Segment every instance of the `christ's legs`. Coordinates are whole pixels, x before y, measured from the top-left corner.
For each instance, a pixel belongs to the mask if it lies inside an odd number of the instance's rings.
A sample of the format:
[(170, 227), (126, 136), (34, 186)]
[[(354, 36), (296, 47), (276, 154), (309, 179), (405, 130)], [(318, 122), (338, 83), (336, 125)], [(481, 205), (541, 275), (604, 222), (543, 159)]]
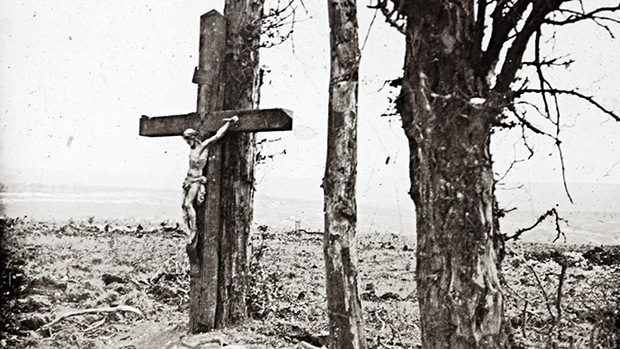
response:
[(196, 223), (196, 212), (194, 207), (194, 203), (201, 184), (199, 183), (192, 183), (186, 191), (183, 200), (182, 208), (183, 210), (183, 219), (189, 234), (189, 239), (186, 248), (190, 262), (190, 274), (195, 275), (200, 271), (198, 264), (197, 250), (197, 243), (196, 234), (197, 230)]
[(182, 206), (183, 214), (183, 220), (189, 235), (189, 239), (188, 243), (192, 243), (196, 235), (197, 228), (196, 225), (196, 212), (194, 207), (194, 203), (195, 199), (200, 187), (200, 183), (192, 183), (189, 188), (185, 193), (185, 194)]

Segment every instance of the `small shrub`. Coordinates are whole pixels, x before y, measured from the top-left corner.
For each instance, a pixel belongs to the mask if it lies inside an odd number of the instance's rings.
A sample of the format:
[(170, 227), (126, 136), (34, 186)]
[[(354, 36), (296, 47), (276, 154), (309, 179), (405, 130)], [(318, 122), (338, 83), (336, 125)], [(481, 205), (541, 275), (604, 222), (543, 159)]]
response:
[(268, 247), (265, 244), (265, 240), (271, 236), (268, 226), (262, 225), (258, 227), (258, 236), (253, 236), (251, 240), (254, 247), (250, 260), (250, 283), (246, 301), (249, 313), (254, 319), (264, 319), (271, 314), (278, 311), (278, 305), (276, 300), (284, 297), (284, 288), (278, 273), (267, 271), (262, 261), (264, 254)]

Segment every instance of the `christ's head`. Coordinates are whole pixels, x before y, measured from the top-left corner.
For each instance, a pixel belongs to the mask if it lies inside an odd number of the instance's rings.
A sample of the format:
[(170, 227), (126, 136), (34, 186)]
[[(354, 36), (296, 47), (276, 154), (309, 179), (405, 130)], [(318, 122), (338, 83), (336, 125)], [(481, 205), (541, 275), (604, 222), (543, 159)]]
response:
[(186, 130), (185, 130), (182, 136), (185, 141), (191, 146), (197, 142), (196, 136), (197, 138), (198, 132), (195, 130), (190, 128)]

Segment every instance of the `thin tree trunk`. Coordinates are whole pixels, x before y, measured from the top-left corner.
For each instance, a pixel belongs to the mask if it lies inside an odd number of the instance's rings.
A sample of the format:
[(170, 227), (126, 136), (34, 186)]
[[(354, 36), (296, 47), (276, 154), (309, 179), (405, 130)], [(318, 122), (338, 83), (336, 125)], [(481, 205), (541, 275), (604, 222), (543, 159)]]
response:
[[(240, 132), (227, 134), (223, 141), (222, 152), (227, 155), (222, 159), (222, 186), (221, 190), (222, 204), (221, 230), (219, 240), (220, 262), (219, 260), (218, 301), (216, 313), (216, 327), (219, 328), (240, 323), (247, 318), (246, 297), (248, 287), (249, 267), (247, 261), (247, 246), (253, 215), (255, 134)], [(227, 40), (225, 66), (225, 93), (224, 110), (253, 109), (258, 107), (260, 82), (258, 50), (264, 0), (226, 0), (224, 14), (227, 20)]]
[(503, 312), (504, 304), (499, 278), (498, 262), (501, 243), (496, 234), (497, 227), (494, 220), (494, 185), (490, 147), (491, 125), (500, 112), (476, 107), (470, 100), (474, 97), (488, 98), (484, 94), (488, 89), (485, 82), (475, 78), (473, 73), (476, 60), (471, 51), (473, 34), (473, 4), (465, 1), (437, 2), (415, 2), (409, 12), (407, 31), (405, 67), (401, 93), (397, 104), (410, 147), (410, 160), (411, 196), (415, 203), (417, 219), (417, 279), (423, 348), (506, 348), (507, 342)]
[(357, 115), (359, 48), (357, 30), (356, 2), (352, 0), (328, 0), (329, 20), (331, 31), (330, 39), (331, 47), (331, 75), (329, 93), (328, 142), (326, 169), (323, 183), (325, 224), (324, 249), (329, 327), (330, 334), (329, 349), (367, 348), (361, 306), (357, 286), (357, 266), (356, 227), (357, 213), (355, 193), (357, 158)]

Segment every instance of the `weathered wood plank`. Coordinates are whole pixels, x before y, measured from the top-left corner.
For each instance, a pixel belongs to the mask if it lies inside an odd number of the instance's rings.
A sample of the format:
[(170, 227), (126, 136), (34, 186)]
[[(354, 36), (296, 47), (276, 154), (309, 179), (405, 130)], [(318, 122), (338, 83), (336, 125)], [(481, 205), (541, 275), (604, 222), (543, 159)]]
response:
[[(205, 204), (197, 208), (197, 243), (198, 261), (190, 261), (190, 285), (189, 324), (191, 333), (209, 331), (215, 328), (218, 297), (217, 291), (218, 287), (219, 251), (217, 240), (219, 235), (220, 223), (221, 159), (221, 144), (217, 142), (209, 148), (209, 161), (203, 173), (208, 179), (206, 185), (207, 195)], [(223, 109), (224, 101), (224, 84), (222, 71), (226, 48), (226, 19), (215, 10), (201, 16), (200, 26), (199, 69), (203, 74), (204, 79), (198, 86), (197, 112), (196, 116), (187, 116), (178, 120), (165, 119), (178, 128), (182, 128), (181, 133), (190, 126), (183, 124), (183, 120), (194, 119), (200, 124), (200, 118), (196, 119), (197, 115), (204, 115), (210, 111)], [(142, 130), (142, 121), (147, 119), (141, 119), (141, 132)], [(198, 273), (193, 272), (198, 268)]]
[[(196, 291), (202, 303), (202, 308), (194, 309), (197, 312), (203, 312), (198, 318), (209, 319), (204, 324), (209, 325), (205, 328), (201, 328), (202, 323), (192, 327), (192, 333), (215, 329), (217, 321), (217, 305), (219, 301), (217, 292), (220, 264), (219, 233), (221, 226), (221, 201), (222, 143), (216, 142), (209, 149), (209, 159), (205, 171), (207, 179), (206, 187), (207, 193), (206, 201), (204, 205), (205, 223), (201, 230), (204, 235), (202, 246), (202, 262), (200, 279), (203, 284)], [(193, 321), (190, 316), (190, 323)]]
[(210, 111), (222, 110), (225, 102), (224, 93), (225, 86), (222, 82), (224, 78), (224, 64), (226, 52), (226, 41), (227, 31), (226, 20), (224, 16), (215, 10), (213, 10), (201, 16), (200, 21), (199, 54), (199, 64), (195, 73), (201, 77), (198, 82), (198, 88), (197, 111), (203, 114)]
[(143, 115), (140, 121), (140, 129), (139, 134), (142, 136), (157, 137), (181, 135), (187, 128), (192, 128), (203, 134), (216, 131), (225, 123), (221, 120), (236, 115), (240, 118), (235, 127), (230, 128), (228, 132), (252, 132), (281, 131), (292, 130), (293, 121), (292, 116), (293, 112), (285, 109), (261, 109), (257, 110), (221, 111), (210, 112), (205, 114), (204, 118), (200, 117), (199, 113), (191, 113), (179, 115), (152, 117)]

